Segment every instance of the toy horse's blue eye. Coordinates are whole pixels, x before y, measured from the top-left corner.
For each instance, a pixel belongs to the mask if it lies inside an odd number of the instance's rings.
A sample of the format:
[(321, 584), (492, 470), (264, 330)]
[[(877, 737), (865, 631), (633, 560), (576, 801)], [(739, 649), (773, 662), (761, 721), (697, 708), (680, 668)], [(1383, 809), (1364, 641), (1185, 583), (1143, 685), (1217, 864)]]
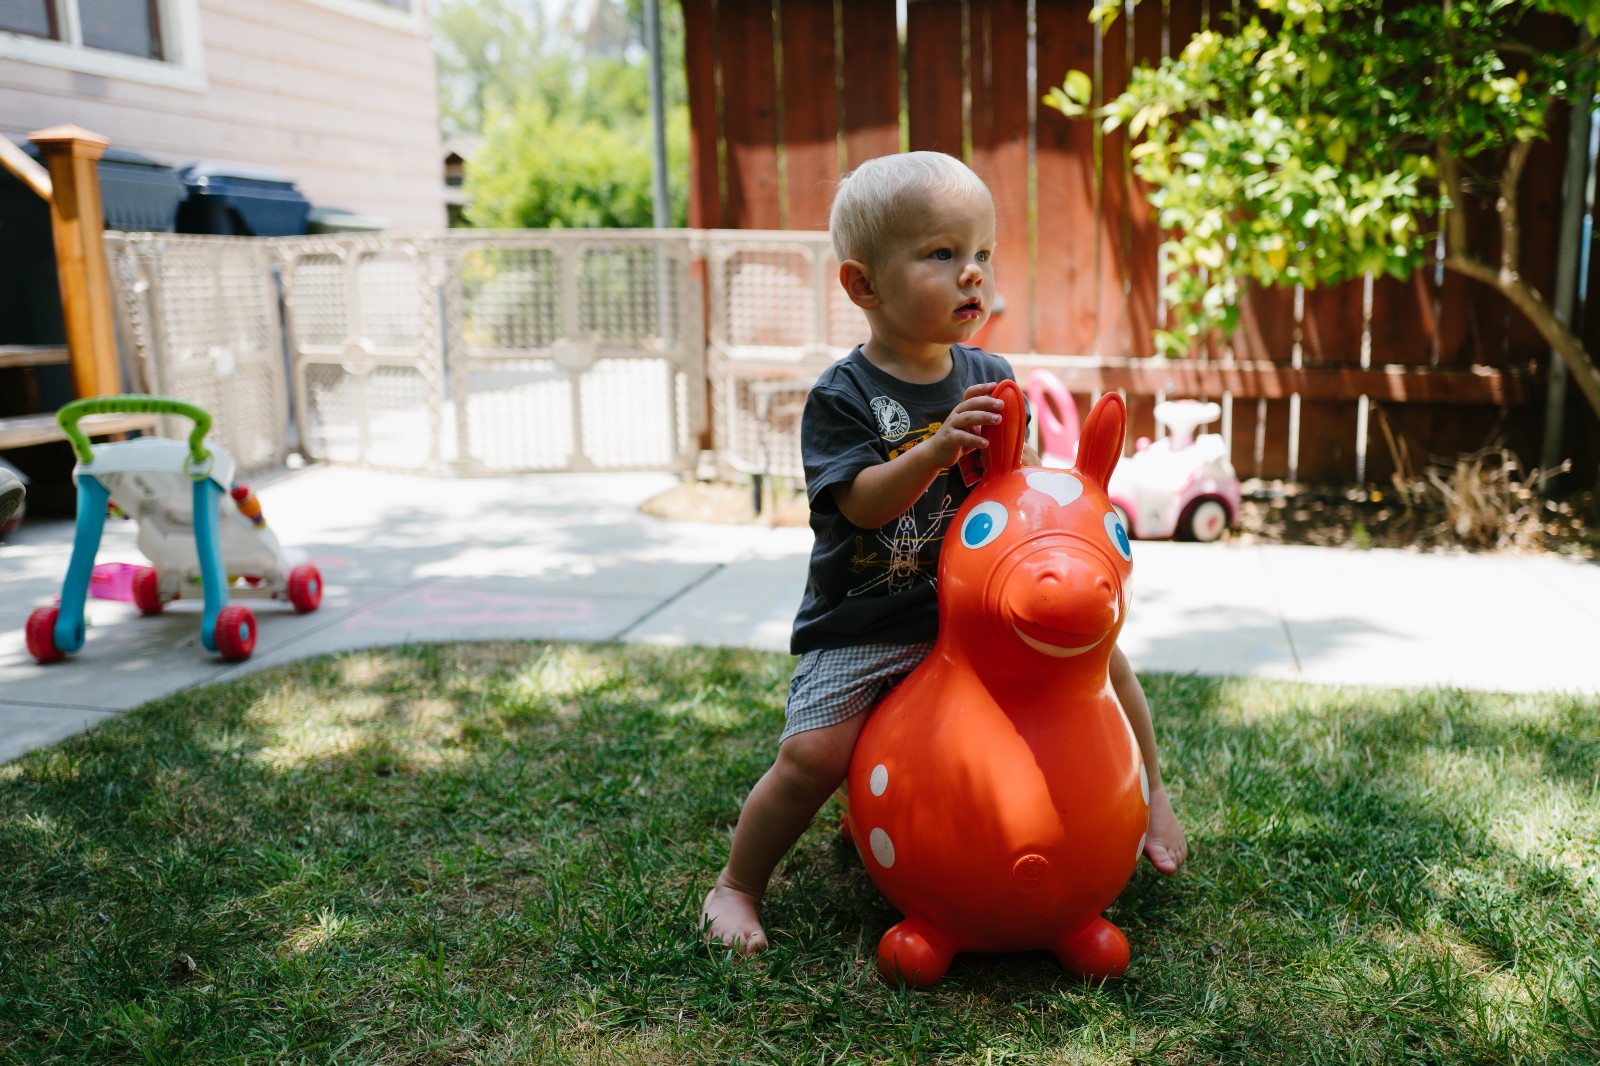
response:
[(981, 548), (994, 541), (1005, 529), (1008, 519), (1008, 512), (1002, 504), (994, 501), (988, 501), (978, 505), (969, 513), (962, 526), (960, 533), (961, 544), (972, 549)]
[(1124, 560), (1131, 561), (1131, 546), (1127, 532), (1115, 511), (1111, 511), (1104, 516), (1104, 525), (1108, 536), (1119, 554)]

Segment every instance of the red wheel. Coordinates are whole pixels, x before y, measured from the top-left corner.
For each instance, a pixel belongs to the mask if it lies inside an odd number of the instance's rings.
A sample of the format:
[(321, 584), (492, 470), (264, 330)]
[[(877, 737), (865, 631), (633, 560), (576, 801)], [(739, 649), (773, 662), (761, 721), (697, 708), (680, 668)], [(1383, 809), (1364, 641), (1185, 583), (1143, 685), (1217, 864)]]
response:
[(250, 609), (240, 604), (222, 608), (216, 619), (214, 638), (218, 653), (225, 659), (238, 661), (250, 658), (256, 642), (256, 622)]
[(153, 567), (142, 567), (135, 572), (132, 583), (133, 603), (143, 615), (151, 615), (161, 613), (165, 606), (160, 597), (158, 572)]
[(65, 656), (57, 647), (54, 636), (54, 630), (59, 614), (58, 608), (50, 607), (41, 607), (31, 613), (25, 627), (26, 644), (30, 654), (41, 664), (62, 660)]
[(293, 568), (288, 578), (287, 589), (289, 599), (297, 613), (308, 613), (316, 610), (320, 603), (323, 589), (320, 574), (315, 565), (303, 564)]

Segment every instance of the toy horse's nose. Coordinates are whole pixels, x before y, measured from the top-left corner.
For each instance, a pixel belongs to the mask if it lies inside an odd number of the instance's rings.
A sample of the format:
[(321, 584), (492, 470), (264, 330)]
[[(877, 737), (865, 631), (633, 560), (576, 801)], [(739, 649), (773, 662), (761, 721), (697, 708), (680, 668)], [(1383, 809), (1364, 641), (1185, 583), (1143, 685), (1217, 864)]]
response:
[(1071, 648), (1092, 644), (1113, 628), (1120, 619), (1120, 599), (1116, 585), (1102, 569), (1085, 560), (1055, 552), (1040, 554), (1019, 564), (1007, 584), (1006, 597), (1013, 621), (1025, 635), (1055, 646)]

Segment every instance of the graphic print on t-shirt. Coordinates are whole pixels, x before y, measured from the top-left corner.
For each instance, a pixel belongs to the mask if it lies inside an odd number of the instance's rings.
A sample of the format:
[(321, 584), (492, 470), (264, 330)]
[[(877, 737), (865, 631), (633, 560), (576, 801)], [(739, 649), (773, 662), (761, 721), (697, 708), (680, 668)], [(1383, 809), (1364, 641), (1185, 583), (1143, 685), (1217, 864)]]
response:
[[(932, 487), (892, 523), (873, 532), (870, 545), (866, 536), (858, 535), (850, 563), (852, 572), (868, 575), (866, 581), (848, 590), (847, 595), (852, 597), (870, 593), (897, 594), (920, 582), (936, 585), (938, 547), (950, 519), (958, 509), (950, 495)], [(909, 417), (903, 406), (888, 396), (877, 396), (870, 401), (891, 459), (936, 434), (943, 422), (934, 422), (912, 432)], [(941, 469), (934, 484), (939, 485), (947, 473)]]

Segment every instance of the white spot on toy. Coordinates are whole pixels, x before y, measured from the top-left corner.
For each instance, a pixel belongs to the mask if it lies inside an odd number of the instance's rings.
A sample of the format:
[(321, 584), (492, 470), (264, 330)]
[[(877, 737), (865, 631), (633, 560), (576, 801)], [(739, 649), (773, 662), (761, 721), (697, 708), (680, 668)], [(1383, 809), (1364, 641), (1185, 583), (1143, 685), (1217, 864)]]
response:
[(1139, 771), (1141, 790), (1145, 805), (1148, 807), (1150, 802), (1150, 791), (1147, 772), (1144, 763), (1141, 761), (1139, 765)]
[(1144, 852), (1148, 834), (1142, 834), (1138, 844), (1135, 855), (1135, 862), (1136, 866)]
[(1082, 483), (1075, 477), (1066, 473), (1055, 471), (1033, 471), (1026, 475), (1026, 483), (1032, 489), (1049, 496), (1062, 506), (1066, 506), (1080, 497), (1083, 491)]
[(888, 772), (886, 766), (880, 763), (875, 766), (871, 772), (869, 782), (870, 790), (874, 796), (882, 796), (886, 790), (888, 782)]
[(869, 843), (871, 852), (879, 864), (886, 869), (891, 868), (895, 861), (895, 852), (893, 842), (885, 831), (881, 828), (873, 828), (869, 835)]

